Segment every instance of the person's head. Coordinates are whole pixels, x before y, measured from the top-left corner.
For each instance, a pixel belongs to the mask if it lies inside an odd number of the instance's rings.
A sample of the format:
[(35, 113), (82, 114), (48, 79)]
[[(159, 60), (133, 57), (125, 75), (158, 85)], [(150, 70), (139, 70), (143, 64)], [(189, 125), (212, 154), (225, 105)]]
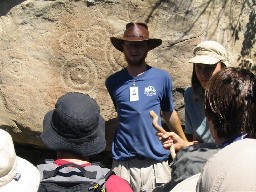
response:
[(37, 192), (40, 181), (40, 175), (38, 170), (36, 167), (26, 160), (22, 158), (17, 156), (15, 150), (13, 142), (11, 135), (7, 132), (1, 129), (0, 130), (0, 192), (26, 191), (27, 192)]
[(145, 61), (148, 51), (149, 51), (155, 48), (160, 45), (161, 45), (162, 41), (161, 39), (155, 39), (149, 38), (149, 34), (148, 27), (145, 23), (132, 23), (134, 22), (126, 24), (126, 29), (122, 38), (111, 37), (110, 39), (114, 47), (118, 50), (124, 53), (125, 58), (128, 64), (130, 65), (137, 66), (145, 63)]
[(105, 134), (105, 123), (104, 119), (100, 115), (100, 109), (98, 105), (95, 100), (88, 95), (80, 93), (74, 92), (70, 92), (60, 97), (57, 101), (55, 105), (55, 109), (47, 113), (44, 118), (43, 125), (43, 131), (41, 135), (41, 138), (44, 144), (50, 149), (56, 151), (64, 151), (75, 154), (83, 158), (98, 154), (104, 150), (106, 145)]
[(196, 99), (197, 99), (199, 95), (199, 94), (203, 93), (203, 91), (206, 87), (209, 80), (212, 76), (223, 68), (228, 66), (229, 64), (227, 60), (227, 53), (224, 47), (219, 43), (215, 41), (205, 41), (201, 43), (200, 43), (195, 47), (193, 52), (194, 56), (194, 57), (189, 60), (189, 63), (193, 63), (192, 81), (191, 79), (191, 81), (195, 100)]
[(213, 137), (216, 142), (216, 137), (218, 141), (218, 139), (231, 140), (240, 135), (245, 133), (251, 138), (256, 138), (256, 78), (254, 74), (248, 70), (239, 68), (225, 68), (217, 73), (211, 78), (205, 91), (205, 100), (204, 102), (205, 114), (209, 122), (210, 129)]

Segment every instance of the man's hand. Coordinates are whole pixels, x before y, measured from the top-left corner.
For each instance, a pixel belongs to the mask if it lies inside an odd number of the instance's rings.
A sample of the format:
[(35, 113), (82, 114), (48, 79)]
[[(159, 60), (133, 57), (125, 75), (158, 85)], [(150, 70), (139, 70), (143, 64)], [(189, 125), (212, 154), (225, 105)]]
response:
[[(158, 121), (158, 117), (154, 111), (152, 110), (149, 112), (151, 117), (152, 117), (152, 121), (153, 127), (157, 130), (157, 134), (161, 134), (166, 136), (167, 138), (168, 132), (164, 131), (166, 130), (160, 126), (159, 127)], [(168, 150), (170, 150), (170, 153), (173, 159), (175, 158), (176, 154), (174, 147), (174, 146), (171, 141), (172, 140), (166, 140), (166, 144), (163, 143), (163, 147)], [(160, 141), (161, 140), (160, 138), (162, 137), (159, 137)]]
[(157, 131), (157, 135), (162, 143), (164, 148), (170, 151), (172, 158), (175, 158), (176, 154), (175, 150), (179, 150), (187, 146), (194, 144), (194, 142), (190, 142), (186, 141), (179, 137), (176, 133), (172, 132), (168, 132), (163, 129), (158, 123), (158, 117), (154, 111), (152, 109), (149, 113), (152, 118), (152, 122), (153, 126)]
[(174, 148), (174, 150), (179, 151), (177, 150), (183, 149), (183, 148), (192, 144), (193, 144), (193, 142), (189, 142), (185, 141), (176, 134), (177, 133), (171, 132), (166, 132), (165, 134), (160, 132), (157, 132), (157, 137), (158, 135), (159, 139), (162, 143), (164, 148), (167, 149), (171, 147), (172, 145)]

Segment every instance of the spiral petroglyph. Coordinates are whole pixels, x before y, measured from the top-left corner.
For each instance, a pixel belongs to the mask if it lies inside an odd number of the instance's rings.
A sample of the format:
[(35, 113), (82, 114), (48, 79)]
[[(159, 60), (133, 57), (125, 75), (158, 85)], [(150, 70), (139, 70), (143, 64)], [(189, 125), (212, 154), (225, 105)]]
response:
[[(109, 35), (104, 27), (99, 27), (101, 26), (95, 27), (91, 26), (89, 29), (85, 30), (80, 30), (68, 32), (61, 36), (59, 40), (59, 44), (61, 49), (62, 50), (69, 53), (74, 53), (78, 55), (84, 54), (89, 52), (88, 51), (91, 49), (96, 49), (101, 50), (103, 44), (109, 36)], [(91, 32), (94, 31), (93, 33)]]
[(23, 67), (23, 61), (20, 59), (12, 59), (9, 63), (8, 68), (6, 70), (6, 74), (10, 75), (11, 76), (16, 78), (20, 78), (22, 77)]
[(1, 62), (3, 66), (2, 71), (5, 74), (10, 78), (19, 79), (23, 78), (26, 76), (27, 66), (26, 62), (28, 59), (28, 57), (24, 54), (18, 50), (14, 49), (9, 49), (7, 53), (7, 50), (6, 53), (1, 55)]
[(85, 43), (87, 42), (86, 33), (82, 30), (77, 30), (79, 31), (74, 31), (65, 33), (59, 40), (59, 44), (61, 49), (65, 52), (80, 54), (84, 54), (86, 49), (84, 48), (89, 44)]
[[(94, 26), (90, 27), (91, 28), (85, 31), (85, 32), (87, 43), (87, 45), (95, 48), (101, 48), (104, 42), (106, 42), (108, 40), (109, 36), (108, 32), (105, 27), (100, 27), (102, 26), (92, 27)], [(93, 33), (91, 32), (94, 31)]]
[(94, 88), (98, 78), (97, 77), (97, 71), (92, 60), (86, 57), (82, 57), (78, 58), (74, 58), (68, 61), (63, 65), (62, 74), (63, 79), (65, 83), (68, 87), (73, 89), (85, 91), (89, 91), (93, 89)]

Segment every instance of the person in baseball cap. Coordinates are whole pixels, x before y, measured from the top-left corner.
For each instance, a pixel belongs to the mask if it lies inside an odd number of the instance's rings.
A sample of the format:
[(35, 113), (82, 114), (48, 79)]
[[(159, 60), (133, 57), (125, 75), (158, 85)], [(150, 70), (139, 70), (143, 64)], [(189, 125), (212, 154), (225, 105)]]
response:
[(205, 41), (200, 43), (195, 47), (193, 51), (194, 57), (189, 60), (188, 62), (191, 63), (199, 63), (209, 65), (213, 65), (219, 62), (221, 62), (227, 67), (229, 66), (229, 62), (227, 60), (227, 52), (226, 50), (219, 42), (210, 40), (209, 41)]
[[(186, 143), (173, 132), (165, 133), (157, 133), (166, 149), (172, 146), (179, 151), (172, 164), (172, 181), (164, 188), (170, 190), (172, 189), (184, 191), (188, 190), (195, 191), (195, 186), (189, 184), (197, 180), (195, 175), (199, 173), (203, 170), (206, 163), (214, 154), (218, 153), (230, 145), (239, 141), (248, 139), (252, 140), (255, 146), (256, 132), (256, 118), (255, 114), (256, 108), (256, 77), (250, 70), (232, 67), (227, 68), (223, 69), (214, 75), (209, 82), (205, 92), (204, 105), (204, 109), (208, 122), (209, 120), (210, 131), (215, 142), (215, 147), (210, 143), (197, 143), (199, 144)], [(241, 166), (245, 161), (249, 164), (254, 161), (244, 159), (251, 150), (245, 152), (250, 144), (246, 144), (243, 148), (237, 147), (232, 150), (234, 154), (225, 155), (225, 153), (221, 153), (222, 160), (215, 164), (216, 167), (206, 172), (203, 181), (207, 181), (208, 177), (208, 186), (215, 180), (207, 176), (211, 172), (215, 174), (219, 172), (223, 177), (225, 174), (225, 168), (230, 167), (230, 176), (235, 173), (231, 170), (229, 163), (234, 165), (234, 169), (240, 165), (234, 162), (238, 162), (242, 161)], [(219, 191), (217, 190), (208, 190), (206, 187), (199, 191)], [(241, 174), (238, 169), (236, 174)], [(251, 157), (255, 159), (255, 153)], [(250, 167), (255, 170), (254, 166)], [(233, 192), (237, 190), (229, 190)], [(240, 169), (248, 171), (247, 169)], [(218, 183), (217, 181), (213, 186)]]
[(186, 89), (184, 94), (185, 112), (185, 132), (189, 140), (198, 141), (202, 143), (213, 143), (214, 141), (210, 133), (209, 126), (204, 114), (203, 105), (204, 91), (211, 77), (219, 71), (226, 67), (230, 66), (229, 65), (226, 49), (219, 42), (211, 40), (207, 40), (200, 43), (194, 48), (193, 53), (194, 56), (187, 61), (193, 64), (193, 69), (191, 81), (191, 86)]

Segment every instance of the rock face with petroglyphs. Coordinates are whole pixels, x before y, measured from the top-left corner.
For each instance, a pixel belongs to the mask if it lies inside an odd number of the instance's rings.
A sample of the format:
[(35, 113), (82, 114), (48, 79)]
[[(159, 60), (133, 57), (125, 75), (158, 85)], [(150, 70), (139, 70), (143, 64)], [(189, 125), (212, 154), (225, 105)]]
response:
[(107, 76), (123, 68), (125, 64), (122, 53), (114, 49), (110, 42), (109, 37), (114, 36), (122, 36), (125, 24), (131, 21), (148, 23), (151, 37), (160, 38), (164, 41), (161, 46), (149, 52), (147, 62), (151, 65), (167, 70), (173, 78), (173, 91), (176, 108), (183, 123), (184, 121), (184, 110), (183, 95), (185, 88), (189, 86), (192, 69), (192, 65), (186, 61), (192, 56), (192, 49), (198, 43), (206, 39), (217, 40), (225, 46), (229, 53), (229, 58), (233, 66), (249, 67), (255, 71), (256, 52), (255, 41), (256, 15), (254, 1), (228, 1), (183, 0), (179, 1), (171, 0), (164, 1), (154, 0), (143, 1), (139, 0), (48, 0), (44, 1), (34, 0), (11, 0), (0, 2), (0, 54), (1, 74), (0, 127), (10, 131), (14, 138), (18, 142), (41, 146), (39, 135), (42, 130), (42, 123), (44, 115), (48, 110), (52, 109), (58, 97), (68, 92), (73, 91), (86, 93), (93, 97), (100, 105), (102, 115), (106, 121), (107, 128), (108, 150), (116, 124), (116, 114), (104, 84)]

